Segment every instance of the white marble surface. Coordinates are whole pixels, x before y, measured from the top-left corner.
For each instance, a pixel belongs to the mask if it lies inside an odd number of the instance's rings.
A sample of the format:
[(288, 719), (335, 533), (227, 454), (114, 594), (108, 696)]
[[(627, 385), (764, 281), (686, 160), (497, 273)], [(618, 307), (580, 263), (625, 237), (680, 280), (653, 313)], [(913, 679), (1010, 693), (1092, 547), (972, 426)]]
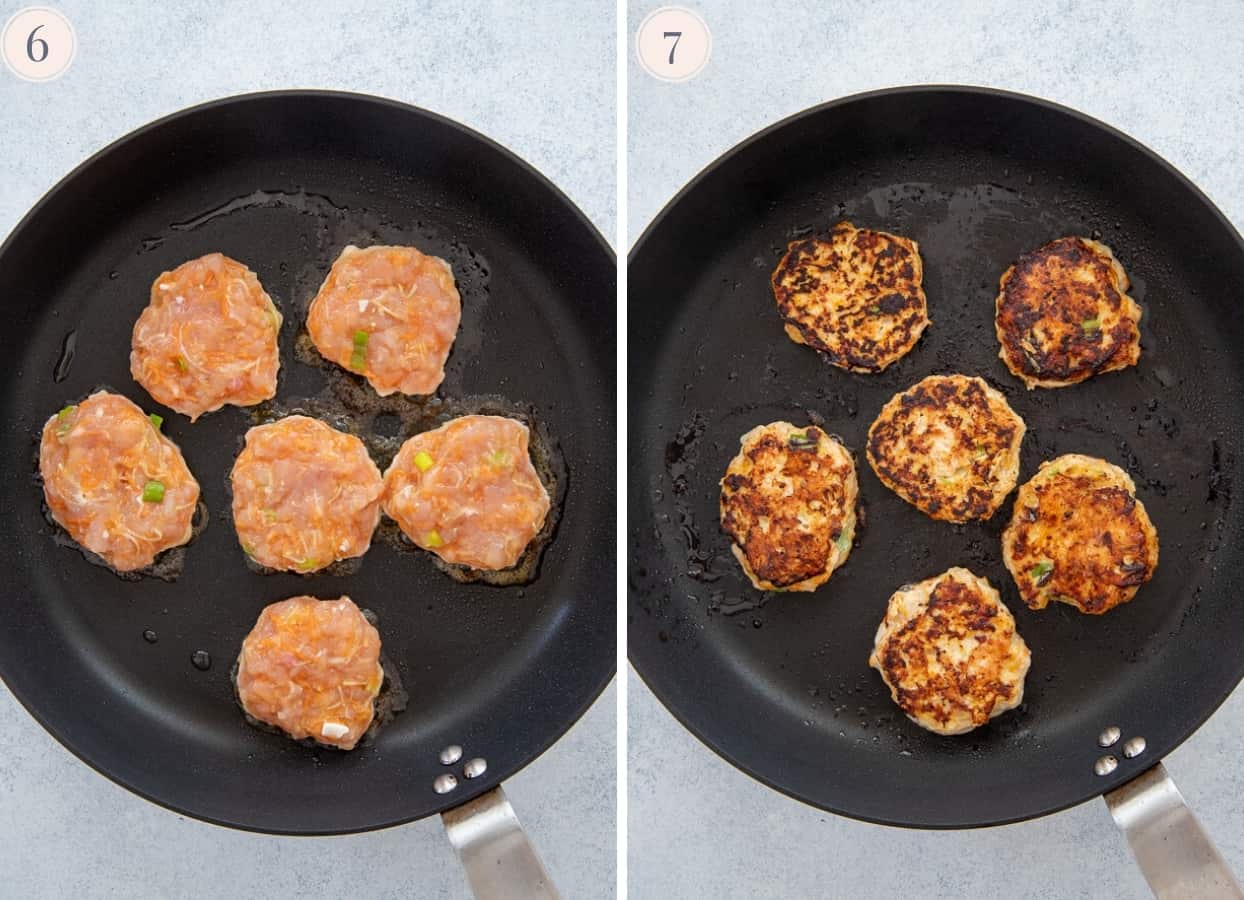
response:
[[(750, 134), (809, 105), (862, 90), (921, 82), (986, 84), (1044, 96), (1100, 117), (1154, 148), (1196, 182), (1240, 227), (1244, 225), (1244, 168), (1239, 139), (1244, 130), (1244, 7), (1237, 4), (1108, 3), (1097, 0), (1035, 4), (836, 1), (787, 7), (777, 16), (766, 3), (685, 2), (703, 13), (714, 36), (712, 60), (698, 78), (684, 84), (660, 84), (632, 62), (629, 80), (628, 225), (632, 242), (675, 192), (713, 159)], [(861, 824), (824, 813), (781, 796), (744, 776), (691, 737), (632, 674), (629, 689), (629, 883), (632, 900), (838, 897), (1007, 898), (1142, 898), (1150, 896), (1101, 801), (1030, 823), (972, 832), (926, 833)], [(1244, 876), (1244, 776), (1239, 765), (1244, 719), (1244, 690), (1238, 690), (1210, 722), (1167, 760), (1169, 770), (1237, 872)], [(632, 34), (654, 3), (630, 5), (628, 30)]]
[[(469, 3), (300, 3), (227, 0), (170, 3), (82, 2), (56, 3), (74, 23), (80, 44), (74, 65), (59, 81), (27, 84), (0, 68), (0, 234), (5, 234), (47, 189), (85, 157), (138, 125), (189, 105), (233, 93), (287, 87), (336, 88), (394, 97), (448, 115), (487, 134), (529, 161), (562, 188), (610, 239), (614, 235), (615, 7), (609, 0), (550, 0), (531, 13), (504, 1)], [(0, 687), (0, 897), (196, 898), (281, 897), (464, 898), (470, 894), (437, 818), (377, 833), (338, 838), (276, 838), (233, 832), (176, 816), (131, 795), (85, 767), (53, 741)], [(564, 739), (506, 785), (511, 799), (566, 897), (612, 897), (615, 874), (615, 691), (612, 686)], [(5, 21), (20, 4), (0, 6)]]

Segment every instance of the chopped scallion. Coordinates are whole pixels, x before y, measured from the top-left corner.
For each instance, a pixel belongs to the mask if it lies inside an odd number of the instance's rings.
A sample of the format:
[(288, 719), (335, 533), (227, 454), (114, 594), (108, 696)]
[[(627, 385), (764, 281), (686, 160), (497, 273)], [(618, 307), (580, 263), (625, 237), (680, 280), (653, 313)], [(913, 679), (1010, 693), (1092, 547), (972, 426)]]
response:
[(850, 550), (852, 543), (852, 535), (844, 530), (835, 540), (835, 544), (840, 553), (845, 554)]
[(188, 363), (182, 356), (177, 356), (175, 359), (175, 364), (180, 371), (184, 373), (188, 371)]
[(70, 416), (76, 411), (77, 407), (74, 405), (69, 405), (62, 408), (57, 415), (57, 423), (56, 433), (59, 438), (63, 438), (71, 429), (73, 425), (69, 420)]
[(434, 549), (443, 545), (443, 541), (438, 531), (433, 530), (424, 535), (423, 543), (427, 548)]
[(148, 415), (149, 420), (155, 429), (160, 430), (164, 420), (160, 415), (153, 413)]
[(162, 502), (165, 495), (165, 487), (162, 482), (155, 480), (148, 480), (144, 486), (142, 496), (143, 502)]
[(491, 450), (486, 456), (486, 458), (490, 465), (496, 468), (501, 468), (506, 466), (511, 462), (509, 453), (503, 450)]
[(417, 468), (422, 472), (428, 471), (434, 464), (434, 460), (431, 455), (424, 451), (419, 451), (414, 458), (414, 462)]
[(1031, 578), (1039, 585), (1045, 582), (1052, 572), (1054, 567), (1052, 563), (1048, 561), (1044, 561), (1037, 564), (1031, 568), (1029, 573)]
[(1102, 326), (1099, 318), (1094, 317), (1081, 322), (1081, 327), (1086, 334), (1092, 334), (1100, 330)]
[(307, 572), (316, 569), (319, 565), (318, 560), (312, 557), (313, 558), (307, 558), (297, 561), (296, 565), (301, 572)]
[(794, 432), (789, 435), (788, 441), (788, 445), (792, 450), (805, 451), (811, 451), (816, 449), (818, 445), (818, 440), (817, 435), (804, 432)]
[(365, 331), (359, 330), (354, 333), (353, 338), (353, 349), (350, 361), (350, 368), (360, 372), (366, 368), (367, 349), (369, 334)]

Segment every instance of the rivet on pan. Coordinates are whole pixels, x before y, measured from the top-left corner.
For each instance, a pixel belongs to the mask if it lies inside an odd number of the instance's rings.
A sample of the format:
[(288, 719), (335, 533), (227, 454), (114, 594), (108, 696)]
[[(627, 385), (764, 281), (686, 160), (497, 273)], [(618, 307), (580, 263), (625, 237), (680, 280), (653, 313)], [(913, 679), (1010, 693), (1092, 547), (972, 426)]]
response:
[(1121, 738), (1121, 731), (1119, 727), (1113, 725), (1104, 729), (1098, 737), (1098, 745), (1104, 748), (1112, 746)]
[(1122, 747), (1122, 752), (1125, 757), (1130, 759), (1139, 756), (1145, 751), (1147, 744), (1144, 737), (1137, 735), (1127, 740)]
[(440, 752), (439, 757), (440, 762), (444, 765), (452, 765), (460, 760), (463, 754), (463, 750), (461, 746), (457, 745), (449, 745)]
[(464, 776), (469, 779), (474, 779), (484, 774), (487, 768), (487, 763), (485, 759), (481, 758), (473, 758), (465, 764), (463, 771)]
[(434, 779), (433, 786), (436, 793), (441, 794), (445, 794), (454, 790), (457, 786), (458, 782), (456, 777), (450, 773), (443, 773)]
[(1094, 765), (1094, 771), (1099, 776), (1105, 776), (1114, 772), (1118, 766), (1118, 761), (1116, 757), (1112, 755), (1104, 755), (1097, 759)]

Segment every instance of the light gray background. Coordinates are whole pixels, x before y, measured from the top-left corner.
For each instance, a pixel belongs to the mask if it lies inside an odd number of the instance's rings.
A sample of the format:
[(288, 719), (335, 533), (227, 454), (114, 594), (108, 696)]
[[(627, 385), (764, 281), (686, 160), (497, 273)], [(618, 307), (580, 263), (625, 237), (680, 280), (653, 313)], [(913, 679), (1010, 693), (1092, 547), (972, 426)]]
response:
[[(660, 84), (634, 61), (634, 32), (654, 3), (632, 3), (628, 13), (631, 40), (628, 111), (628, 226), (631, 242), (687, 180), (740, 140), (781, 118), (828, 99), (878, 87), (927, 82), (985, 84), (1044, 96), (1109, 121), (1162, 154), (1205, 190), (1238, 226), (1244, 225), (1244, 160), (1239, 149), (1244, 120), (1244, 4), (1105, 3), (1098, 0), (1029, 4), (843, 2), (777, 8), (740, 1), (683, 4), (702, 12), (714, 36), (712, 58), (698, 78), (683, 84)], [(629, 889), (632, 900), (846, 897), (993, 898), (1144, 898), (1150, 895), (1103, 803), (1096, 801), (1037, 822), (972, 832), (926, 833), (866, 825), (820, 812), (779, 795), (735, 770), (682, 729), (632, 673), (629, 684)], [(1237, 873), (1244, 875), (1244, 774), (1239, 765), (1244, 719), (1244, 690), (1238, 690), (1209, 723), (1167, 760), (1169, 770)]]
[[(325, 87), (372, 93), (413, 103), (460, 120), (516, 152), (568, 193), (609, 239), (615, 234), (615, 6), (608, 0), (554, 0), (523, 12), (513, 3), (301, 3), (219, 0), (193, 3), (63, 2), (55, 5), (74, 23), (80, 43), (75, 63), (59, 81), (27, 84), (0, 68), (0, 233), (5, 234), (43, 193), (85, 157), (141, 124), (194, 103), (234, 93), (288, 87)], [(287, 897), (463, 898), (469, 891), (438, 819), (360, 836), (310, 839), (265, 837), (235, 832), (176, 816), (131, 795), (87, 768), (51, 739), (0, 686), (0, 897), (195, 898)], [(567, 898), (613, 897), (615, 874), (615, 691), (612, 685), (562, 741), (506, 785), (509, 796)], [(2, 22), (23, 4), (0, 5)]]

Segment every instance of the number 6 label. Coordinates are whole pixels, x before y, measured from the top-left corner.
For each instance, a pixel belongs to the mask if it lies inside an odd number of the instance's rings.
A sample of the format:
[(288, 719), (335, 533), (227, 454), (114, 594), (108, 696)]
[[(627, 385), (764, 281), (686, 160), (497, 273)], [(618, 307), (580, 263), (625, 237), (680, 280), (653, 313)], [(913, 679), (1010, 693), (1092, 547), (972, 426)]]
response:
[(0, 49), (7, 67), (16, 75), (24, 80), (40, 82), (53, 80), (65, 72), (72, 62), (76, 51), (76, 36), (70, 21), (59, 11), (46, 7), (29, 7), (21, 10), (9, 19), (0, 38)]
[(670, 81), (686, 81), (697, 75), (707, 63), (711, 50), (711, 35), (705, 22), (696, 12), (680, 7), (662, 7), (648, 14), (641, 23), (636, 38), (637, 57), (643, 68), (658, 79)]

